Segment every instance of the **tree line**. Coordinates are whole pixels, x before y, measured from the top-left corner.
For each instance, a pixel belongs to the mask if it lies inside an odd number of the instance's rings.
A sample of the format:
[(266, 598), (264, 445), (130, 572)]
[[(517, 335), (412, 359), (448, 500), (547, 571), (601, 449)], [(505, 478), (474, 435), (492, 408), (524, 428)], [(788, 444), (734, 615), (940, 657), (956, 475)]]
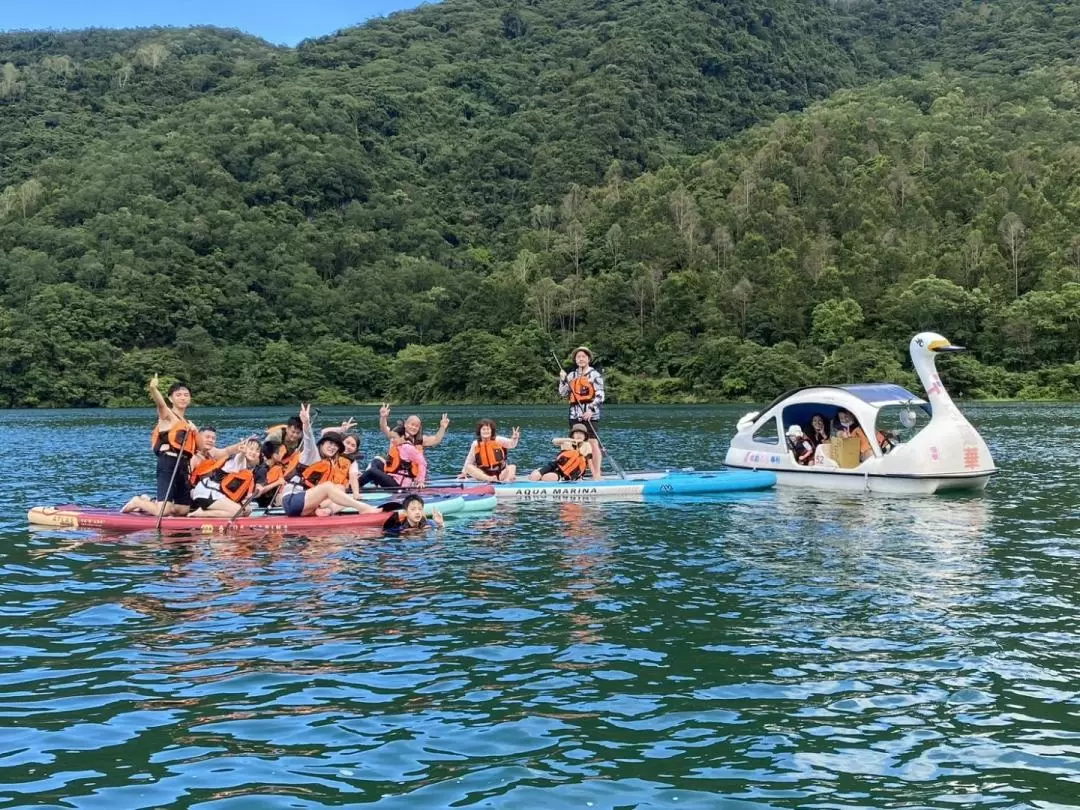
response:
[[(0, 136), (9, 148), (0, 162), (0, 403), (9, 406), (141, 404), (151, 372), (187, 379), (206, 403), (408, 401), (532, 401), (550, 396), (551, 356), (587, 341), (603, 360), (615, 400), (659, 402), (771, 397), (796, 384), (882, 379), (913, 383), (903, 350), (912, 333), (930, 327), (974, 349), (943, 368), (948, 383), (967, 396), (1072, 398), (1080, 394), (1080, 230), (1075, 197), (1078, 72), (1069, 61), (1075, 12), (1066, 4), (973, 6), (955, 2), (862, 4), (630, 2), (449, 0), (286, 50), (235, 33), (198, 29), (0, 35)], [(978, 43), (1000, 41), (989, 57)]]

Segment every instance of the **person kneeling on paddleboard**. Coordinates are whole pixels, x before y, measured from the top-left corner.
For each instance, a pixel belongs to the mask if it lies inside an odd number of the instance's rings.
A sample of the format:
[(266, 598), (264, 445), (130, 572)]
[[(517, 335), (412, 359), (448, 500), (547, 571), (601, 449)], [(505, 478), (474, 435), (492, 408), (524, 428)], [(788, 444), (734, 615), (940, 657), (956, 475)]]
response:
[(491, 419), (482, 419), (477, 423), (476, 436), (469, 449), (462, 470), (457, 477), (459, 480), (470, 477), (483, 482), (513, 482), (516, 477), (517, 466), (508, 462), (508, 451), (516, 447), (520, 440), (520, 431), (518, 427), (513, 428), (510, 438), (498, 436), (496, 422)]
[(317, 444), (311, 428), (309, 406), (303, 405), (300, 411), (300, 418), (303, 423), (303, 438), (300, 463), (287, 479), (282, 488), (282, 505), (288, 517), (315, 515), (326, 500), (333, 505), (323, 510), (324, 514), (339, 511), (343, 508), (352, 508), (361, 513), (378, 511), (376, 507), (345, 495), (341, 484), (334, 483), (333, 478), (336, 466), (334, 459), (344, 448), (342, 437), (334, 431), (324, 433)]
[(591, 450), (589, 465), (592, 477), (596, 479), (602, 478), (602, 449), (592, 424), (601, 418), (601, 406), (605, 399), (605, 386), (602, 372), (592, 366), (593, 354), (587, 346), (579, 346), (573, 353), (575, 368), (568, 373), (560, 368), (559, 395), (569, 399), (569, 421), (571, 425), (583, 424), (588, 433)]
[(556, 438), (551, 441), (561, 451), (555, 459), (544, 466), (530, 473), (529, 481), (573, 481), (580, 480), (588, 469), (592, 452), (589, 440), (589, 432), (584, 424), (573, 424), (569, 438)]
[(444, 519), (438, 510), (432, 509), (432, 519), (425, 518), (425, 502), (418, 494), (409, 494), (402, 502), (403, 510), (393, 512), (388, 518), (383, 527), (384, 531), (397, 534), (425, 531), (430, 528), (440, 528), (444, 526)]

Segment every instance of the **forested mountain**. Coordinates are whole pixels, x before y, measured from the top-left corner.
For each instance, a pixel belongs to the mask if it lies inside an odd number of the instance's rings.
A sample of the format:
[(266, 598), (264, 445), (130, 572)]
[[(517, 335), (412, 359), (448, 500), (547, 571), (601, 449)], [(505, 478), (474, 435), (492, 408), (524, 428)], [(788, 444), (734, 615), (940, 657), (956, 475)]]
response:
[(0, 34), (0, 402), (12, 405), (139, 403), (151, 371), (190, 379), (203, 402), (345, 401), (375, 398), (516, 400), (543, 396), (549, 387), (548, 346), (593, 341), (622, 399), (764, 397), (803, 380), (902, 375), (899, 351), (915, 327), (932, 326), (973, 345), (979, 358), (954, 365), (955, 384), (974, 394), (1072, 396), (1080, 383), (1078, 328), (1064, 312), (1080, 299), (1080, 227), (1070, 135), (1076, 128), (1075, 11), (1068, 3), (816, 2), (741, 0), (449, 0), (284, 50), (227, 30), (159, 30)]

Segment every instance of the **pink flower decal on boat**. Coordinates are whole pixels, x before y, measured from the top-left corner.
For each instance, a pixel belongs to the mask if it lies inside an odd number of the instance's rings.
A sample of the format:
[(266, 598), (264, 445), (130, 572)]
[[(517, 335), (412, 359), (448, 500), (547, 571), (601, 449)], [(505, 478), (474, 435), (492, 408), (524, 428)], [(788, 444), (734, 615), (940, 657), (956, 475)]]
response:
[(979, 451), (977, 447), (973, 446), (966, 446), (963, 451), (964, 463), (965, 468), (973, 470), (979, 468)]

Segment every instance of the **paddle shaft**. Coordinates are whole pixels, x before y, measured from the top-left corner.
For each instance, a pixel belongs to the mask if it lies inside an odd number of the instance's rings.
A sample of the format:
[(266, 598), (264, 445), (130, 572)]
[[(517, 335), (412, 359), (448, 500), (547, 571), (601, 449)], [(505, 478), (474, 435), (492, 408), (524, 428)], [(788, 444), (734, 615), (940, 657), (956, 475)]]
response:
[[(620, 478), (625, 479), (627, 476), (619, 464), (606, 448), (599, 436), (596, 430), (594, 420), (586, 420), (589, 424), (593, 436), (596, 440), (601, 452), (601, 456), (607, 458), (615, 469)], [(570, 390), (571, 402), (579, 405), (584, 404), (579, 401), (573, 388), (571, 386)], [(561, 372), (565, 371), (554, 350), (551, 350), (551, 354)]]
[(186, 446), (186, 437), (185, 442), (181, 444), (165, 495), (160, 507), (155, 526), (155, 531), (160, 531), (161, 524), (163, 519), (166, 508), (169, 502), (169, 497), (173, 494), (172, 490), (181, 461), (184, 455), (184, 451)]

